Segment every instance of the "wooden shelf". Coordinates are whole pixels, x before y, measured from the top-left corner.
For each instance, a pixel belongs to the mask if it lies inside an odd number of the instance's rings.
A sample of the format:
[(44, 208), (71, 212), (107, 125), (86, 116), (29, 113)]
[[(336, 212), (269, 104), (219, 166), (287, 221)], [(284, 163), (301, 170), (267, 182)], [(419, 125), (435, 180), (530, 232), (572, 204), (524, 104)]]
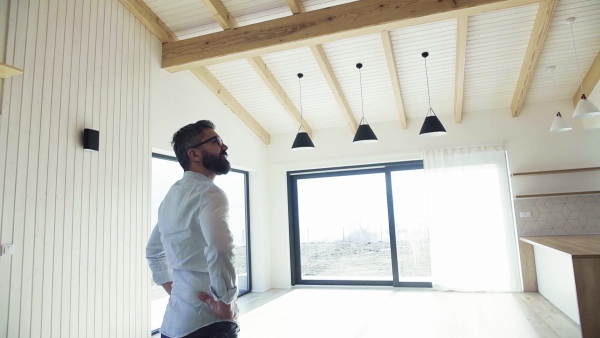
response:
[(6, 78), (21, 74), (23, 73), (23, 70), (16, 68), (0, 62), (0, 78)]
[(564, 196), (583, 195), (596, 194), (600, 194), (600, 191), (582, 191), (580, 192), (576, 192), (554, 193), (541, 194), (523, 195), (519, 195), (515, 196), (515, 199), (530, 198), (551, 197)]
[(569, 169), (553, 170), (545, 171), (529, 172), (513, 173), (512, 176), (533, 175), (555, 174), (569, 173), (580, 172), (591, 171), (600, 170), (600, 167), (589, 167), (587, 168), (579, 168)]

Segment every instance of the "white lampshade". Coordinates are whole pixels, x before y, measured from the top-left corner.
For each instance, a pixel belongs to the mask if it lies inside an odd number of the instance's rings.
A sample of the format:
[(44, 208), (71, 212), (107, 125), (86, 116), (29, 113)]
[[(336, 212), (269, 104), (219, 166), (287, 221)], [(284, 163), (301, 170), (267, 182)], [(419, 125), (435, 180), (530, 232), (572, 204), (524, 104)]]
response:
[(567, 120), (563, 118), (559, 112), (554, 119), (550, 129), (551, 132), (557, 132), (568, 131), (572, 129), (571, 125), (569, 124)]
[(582, 96), (577, 105), (573, 115), (574, 118), (585, 118), (600, 115), (600, 110), (589, 100), (584, 96)]

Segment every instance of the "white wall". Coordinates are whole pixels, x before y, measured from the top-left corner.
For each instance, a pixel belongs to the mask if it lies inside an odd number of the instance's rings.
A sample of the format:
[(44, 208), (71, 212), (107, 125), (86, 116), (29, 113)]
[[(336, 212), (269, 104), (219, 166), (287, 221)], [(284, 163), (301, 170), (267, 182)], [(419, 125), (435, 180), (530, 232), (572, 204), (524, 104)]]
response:
[[(0, 243), (14, 245), (15, 255), (0, 257), (0, 337), (148, 337), (150, 332), (148, 295), (149, 275), (143, 251), (148, 236), (150, 165), (149, 87), (150, 45), (154, 37), (116, 0), (38, 0), (10, 1), (10, 17), (6, 42), (6, 62), (24, 70), (24, 74), (5, 79), (0, 132)], [(100, 152), (83, 151), (81, 137), (84, 127), (100, 130)]]
[(573, 264), (573, 257), (566, 253), (554, 249), (539, 245), (534, 245), (535, 261), (537, 280), (539, 293), (555, 305), (575, 322), (580, 325), (579, 311)]
[[(6, 38), (8, 31), (8, 19), (9, 9), (8, 0), (0, 0), (0, 62), (5, 63)], [(2, 97), (4, 80), (0, 80), (0, 102), (2, 102)], [(2, 113), (0, 105), (0, 116)]]
[[(376, 144), (352, 145), (353, 134), (346, 128), (314, 131), (315, 150), (295, 152), (290, 150), (295, 135), (273, 135), (269, 149), (270, 171), (269, 191), (272, 270), (273, 287), (290, 287), (290, 266), (286, 172), (301, 169), (331, 167), (358, 164), (398, 161), (420, 158), (424, 149), (447, 148), (481, 144), (506, 144), (511, 172), (532, 171), (597, 166), (600, 161), (600, 130), (583, 130), (583, 121), (571, 119), (573, 109), (569, 101), (561, 101), (558, 106), (574, 127), (572, 131), (564, 133), (549, 133), (554, 114), (554, 102), (525, 106), (520, 117), (512, 119), (510, 109), (497, 109), (464, 115), (462, 124), (454, 124), (451, 116), (441, 116), (440, 119), (448, 132), (446, 136), (435, 138), (420, 138), (418, 134), (423, 120), (409, 119), (409, 130), (402, 130), (399, 123), (380, 123), (371, 125), (380, 141)], [(591, 190), (600, 190), (600, 180), (583, 175), (572, 175), (558, 183), (547, 174), (542, 179), (513, 181), (514, 194), (528, 194), (548, 192), (562, 192), (575, 186)]]
[(9, 7), (8, 0), (0, 0), (0, 62), (4, 62), (5, 58), (6, 44), (6, 38), (8, 33), (8, 29)]
[(160, 69), (161, 45), (157, 42), (153, 45), (151, 103), (151, 114), (152, 122), (151, 135), (153, 151), (174, 156), (170, 143), (173, 133), (185, 125), (203, 119), (208, 119), (215, 123), (217, 131), (228, 147), (228, 158), (234, 168), (249, 171), (250, 203), (250, 225), (252, 272), (252, 290), (257, 291), (265, 291), (271, 288), (270, 271), (270, 264), (267, 186), (268, 182), (267, 153), (267, 146), (257, 137), (189, 71), (172, 74)]

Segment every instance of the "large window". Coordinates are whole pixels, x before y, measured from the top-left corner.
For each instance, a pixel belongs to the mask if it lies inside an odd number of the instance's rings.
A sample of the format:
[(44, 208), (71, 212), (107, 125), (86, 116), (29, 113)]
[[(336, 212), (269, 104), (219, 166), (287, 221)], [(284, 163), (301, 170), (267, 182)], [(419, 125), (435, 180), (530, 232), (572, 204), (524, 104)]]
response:
[(230, 207), (229, 224), (234, 237), (235, 268), (238, 279), (238, 288), (240, 296), (251, 291), (250, 268), (249, 227), (248, 192), (248, 172), (233, 169), (226, 175), (217, 176), (214, 182), (227, 193)]
[(385, 188), (385, 176), (381, 173), (323, 177), (297, 180), (299, 229), (302, 273), (304, 279), (392, 280), (392, 269), (389, 260), (390, 245)]
[[(230, 206), (229, 224), (234, 235), (235, 267), (238, 280), (239, 296), (251, 291), (250, 266), (248, 192), (248, 172), (233, 169), (226, 175), (217, 176), (214, 183), (226, 192)], [(158, 208), (172, 185), (182, 177), (183, 171), (176, 159), (168, 156), (153, 154), (152, 165), (151, 222), (150, 226), (151, 230), (156, 225), (158, 216)], [(160, 285), (156, 285), (151, 278), (150, 282), (151, 320), (151, 329), (153, 333), (158, 332), (169, 299), (168, 295)]]
[[(150, 233), (157, 222), (159, 206), (171, 186), (182, 177), (183, 171), (178, 162), (169, 157), (164, 157), (159, 155), (153, 154), (152, 163), (151, 209)], [(149, 293), (151, 308), (151, 318), (150, 323), (152, 332), (156, 333), (161, 325), (163, 316), (168, 302), (169, 296), (160, 285), (155, 284), (151, 276), (150, 283)]]
[(431, 270), (428, 227), (424, 216), (425, 196), (423, 192), (424, 176), (422, 161), (362, 167), (342, 168), (318, 172), (288, 172), (291, 217), (290, 228), (291, 239), (293, 284), (385, 285), (404, 286), (431, 286)]

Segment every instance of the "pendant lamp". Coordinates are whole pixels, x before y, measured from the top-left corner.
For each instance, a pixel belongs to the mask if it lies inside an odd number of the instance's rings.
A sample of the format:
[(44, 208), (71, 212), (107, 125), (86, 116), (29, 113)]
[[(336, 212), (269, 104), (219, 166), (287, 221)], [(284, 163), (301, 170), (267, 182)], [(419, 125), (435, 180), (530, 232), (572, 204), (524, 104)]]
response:
[(427, 85), (428, 96), (429, 102), (429, 108), (427, 112), (426, 117), (419, 134), (421, 136), (425, 136), (429, 137), (434, 136), (441, 136), (446, 134), (447, 132), (431, 107), (431, 104), (429, 88), (427, 68), (426, 58), (429, 56), (429, 52), (423, 52), (422, 55), (425, 61), (425, 65)]
[(555, 106), (557, 113), (551, 126), (550, 131), (553, 132), (557, 132), (568, 131), (572, 129), (571, 125), (570, 125), (566, 119), (564, 119), (559, 111), (556, 96), (555, 84), (554, 79), (553, 72), (555, 68), (554, 66), (551, 66), (546, 69), (552, 74), (553, 89), (555, 101)]
[(583, 90), (581, 75), (580, 71), (579, 66), (578, 58), (573, 30), (572, 26), (576, 18), (575, 17), (571, 17), (566, 20), (570, 27), (573, 43), (574, 52), (576, 60), (578, 76), (579, 76), (581, 92), (581, 97), (575, 109), (573, 116), (575, 118), (579, 118), (590, 117), (600, 115), (600, 111), (592, 102), (588, 100)]
[(360, 90), (361, 96), (361, 101), (362, 117), (359, 124), (357, 131), (353, 140), (354, 143), (373, 143), (378, 141), (377, 137), (369, 125), (364, 116), (364, 105), (362, 89), (362, 84), (361, 69), (363, 65), (357, 62), (356, 67), (359, 71)]
[(303, 73), (298, 73), (297, 76), (299, 80), (300, 96), (300, 107), (301, 117), (300, 126), (295, 139), (292, 146), (292, 150), (299, 150), (314, 149), (315, 147), (310, 137), (306, 131), (302, 131), (303, 128), (302, 123), (303, 119), (302, 118), (302, 106), (301, 87), (301, 83), (300, 79), (303, 77)]

